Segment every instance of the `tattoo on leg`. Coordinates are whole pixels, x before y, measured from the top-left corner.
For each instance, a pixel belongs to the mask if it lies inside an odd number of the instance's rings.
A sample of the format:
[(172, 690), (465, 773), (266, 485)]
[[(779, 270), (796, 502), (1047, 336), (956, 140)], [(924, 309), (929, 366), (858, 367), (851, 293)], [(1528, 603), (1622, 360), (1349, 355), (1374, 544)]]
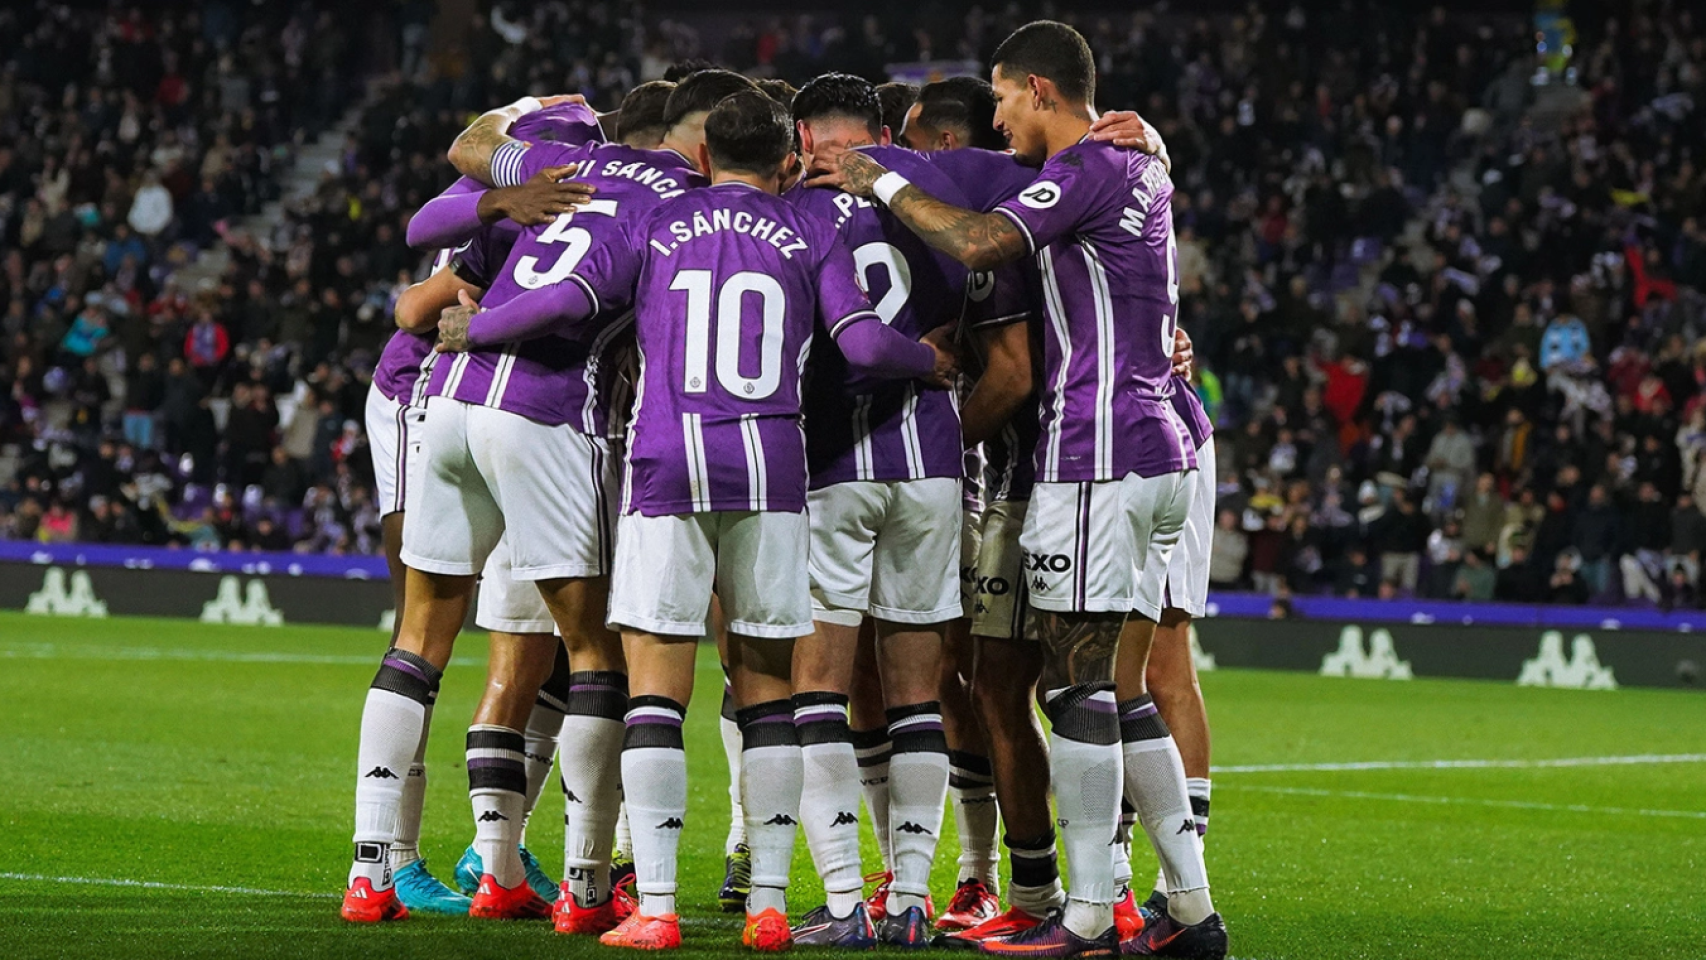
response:
[(1033, 611), (1036, 621), (1035, 631), (1048, 652), (1043, 681), (1045, 689), (1055, 689), (1089, 682), (1112, 682), (1114, 675), (1114, 666), (1125, 616), (1118, 613), (1066, 613)]

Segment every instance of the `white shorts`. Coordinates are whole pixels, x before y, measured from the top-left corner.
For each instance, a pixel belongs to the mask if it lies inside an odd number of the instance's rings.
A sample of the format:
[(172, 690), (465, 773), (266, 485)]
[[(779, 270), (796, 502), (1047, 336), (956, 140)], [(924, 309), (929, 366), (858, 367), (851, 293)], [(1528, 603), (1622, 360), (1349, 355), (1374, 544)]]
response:
[(487, 559), (481, 575), (476, 602), (475, 623), (480, 629), (520, 634), (550, 634), (556, 632), (556, 625), (536, 584), (515, 581), (511, 572), (511, 561), (506, 534)]
[(908, 624), (940, 624), (962, 615), (957, 564), (961, 553), (961, 482), (953, 477), (899, 481), (848, 481), (807, 493), (811, 535), (810, 570), (813, 618), (827, 622), (857, 627), (865, 614), (887, 621)]
[(961, 608), (961, 617), (967, 619), (974, 618), (977, 599), (977, 573), (979, 553), (983, 535), (984, 513), (962, 507), (960, 546), (960, 565), (959, 569)]
[(607, 453), (607, 440), (582, 434), (569, 425), (547, 426), (515, 414), (435, 396), (428, 401), (422, 434), (426, 462), (412, 505), (413, 518), (405, 525), (402, 559), (409, 567), (436, 574), (469, 576), (479, 572), (502, 537), (509, 547), (513, 579), (522, 581), (603, 576), (610, 570), (614, 493), (618, 488), (617, 467)]
[(418, 467), (411, 455), (418, 449), (418, 430), (411, 431), (411, 427), (418, 427), (420, 420), (419, 411), (384, 395), (376, 386), (370, 385), (365, 404), (366, 430), (375, 479), (377, 505), (382, 516), (404, 510), (407, 497), (412, 490), (410, 467)]
[(1209, 577), (1209, 565), (1215, 518), (1217, 470), (1214, 441), (1211, 436), (1197, 451), (1199, 468), (1195, 473), (1195, 490), (1183, 533), (1168, 569), (1164, 607), (1179, 609), (1193, 617), (1205, 617)]
[(1022, 572), (1023, 561), (1020, 541), (1029, 505), (1029, 501), (998, 501), (990, 504), (983, 514), (981, 547), (978, 556), (975, 577), (976, 602), (972, 630), (974, 636), (1002, 639), (1020, 639), (1026, 607), (1026, 580)]
[(810, 585), (807, 568), (810, 545), (809, 525), (805, 513), (725, 511), (651, 517), (636, 513), (620, 517), (608, 623), (611, 628), (625, 627), (663, 635), (702, 637), (710, 634), (709, 605), (714, 585), (728, 631), (746, 636), (775, 639), (796, 639), (812, 633)]
[(1146, 478), (1131, 473), (1117, 481), (1036, 483), (1021, 542), (1030, 605), (1035, 609), (1057, 612), (1130, 612), (1158, 621), (1171, 558), (1181, 537), (1196, 485), (1195, 470)]

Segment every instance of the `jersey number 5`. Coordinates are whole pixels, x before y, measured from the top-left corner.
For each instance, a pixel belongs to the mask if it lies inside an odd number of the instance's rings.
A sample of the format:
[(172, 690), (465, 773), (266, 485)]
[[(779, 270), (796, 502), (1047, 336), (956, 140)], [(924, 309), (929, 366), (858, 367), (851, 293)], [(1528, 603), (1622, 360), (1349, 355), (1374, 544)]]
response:
[(539, 270), (541, 257), (530, 255), (518, 259), (513, 272), (515, 282), (523, 289), (532, 290), (556, 284), (567, 278), (589, 251), (592, 244), (592, 236), (586, 229), (571, 225), (576, 216), (599, 215), (613, 217), (617, 216), (617, 201), (610, 199), (595, 199), (570, 211), (559, 214), (534, 242), (540, 245), (565, 244), (567, 248), (559, 253), (554, 262), (545, 270)]
[[(785, 305), (785, 293), (777, 279), (759, 272), (743, 271), (731, 275), (713, 297), (713, 276), (710, 270), (690, 269), (678, 271), (669, 289), (686, 292), (686, 323), (684, 391), (692, 395), (706, 392), (712, 347), (713, 298), (715, 302), (715, 374), (723, 390), (737, 398), (756, 401), (773, 396), (781, 382)], [(758, 375), (747, 377), (741, 371), (742, 347), (751, 341), (746, 336), (746, 306), (748, 295), (756, 297), (761, 327), (758, 336)]]

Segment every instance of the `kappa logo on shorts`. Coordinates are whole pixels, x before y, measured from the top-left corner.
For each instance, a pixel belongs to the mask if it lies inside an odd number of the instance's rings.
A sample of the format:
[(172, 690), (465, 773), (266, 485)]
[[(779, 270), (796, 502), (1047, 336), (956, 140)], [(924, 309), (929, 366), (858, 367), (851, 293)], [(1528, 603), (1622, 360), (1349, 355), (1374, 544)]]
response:
[(1037, 554), (1026, 552), (1023, 556), (1025, 570), (1029, 572), (1044, 572), (1065, 573), (1071, 570), (1073, 565), (1071, 558), (1065, 555)]

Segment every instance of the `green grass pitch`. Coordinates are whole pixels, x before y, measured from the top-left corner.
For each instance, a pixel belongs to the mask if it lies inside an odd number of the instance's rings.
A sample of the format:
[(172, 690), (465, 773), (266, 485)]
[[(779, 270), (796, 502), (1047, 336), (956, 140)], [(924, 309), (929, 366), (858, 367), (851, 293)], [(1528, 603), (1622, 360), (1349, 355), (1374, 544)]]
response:
[[(1505, 760), (1695, 754), (1668, 763), (1218, 772), (1207, 858), (1237, 958), (1703, 958), (1706, 947), (1706, 697), (1685, 692), (1544, 690), (1478, 682), (1352, 680), (1229, 670), (1204, 676), (1219, 767), (1314, 766), (1359, 761)], [(61, 620), (0, 613), (0, 910), (0, 958), (296, 957), (585, 957), (603, 948), (552, 934), (548, 925), (420, 918), (379, 928), (350, 928), (336, 914), (347, 864), (358, 713), (384, 639), (375, 631), (214, 626), (161, 620)], [(683, 902), (690, 953), (738, 951), (736, 919), (713, 912), (726, 814), (726, 778), (715, 724), (720, 678), (707, 650), (688, 724), (693, 806), (683, 840)], [(463, 731), (482, 681), (484, 637), (467, 636), (445, 681), (429, 750), (430, 787), (422, 849), (443, 878), (472, 834), (461, 761)], [(559, 868), (561, 794), (549, 789), (528, 839), (549, 869)], [(795, 866), (797, 910), (821, 896), (802, 846)], [(952, 835), (938, 861), (938, 902), (951, 888)], [(1147, 849), (1137, 857), (1137, 877), (1152, 875)]]

